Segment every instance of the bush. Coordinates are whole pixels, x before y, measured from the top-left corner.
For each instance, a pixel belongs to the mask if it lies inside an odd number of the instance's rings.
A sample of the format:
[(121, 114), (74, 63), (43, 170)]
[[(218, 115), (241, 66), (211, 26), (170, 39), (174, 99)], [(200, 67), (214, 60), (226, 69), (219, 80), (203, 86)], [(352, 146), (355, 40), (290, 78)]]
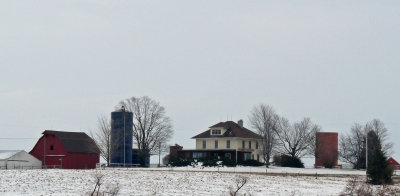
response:
[(303, 168), (304, 168), (304, 164), (302, 162), (299, 158), (286, 155), (282, 155), (281, 158), (281, 165), (279, 166), (286, 167)]
[(175, 158), (171, 160), (170, 160), (169, 164), (174, 167), (181, 167), (191, 165), (191, 164), (193, 161), (193, 159), (185, 159), (179, 158)]
[(349, 196), (358, 195), (362, 196), (377, 195), (387, 196), (392, 195), (398, 195), (399, 192), (400, 194), (400, 188), (390, 185), (376, 186), (368, 184), (356, 178), (354, 178), (349, 180), (345, 188), (340, 194), (340, 196)]
[[(218, 159), (217, 157), (212, 157), (208, 158), (201, 158), (197, 159), (196, 158), (197, 162), (201, 162), (203, 163), (202, 166), (209, 167), (215, 167), (219, 165), (217, 162), (220, 161), (222, 161), (220, 165), (223, 166), (231, 167), (235, 167), (236, 166), (236, 162), (228, 158), (222, 158)], [(179, 167), (190, 166), (196, 160), (188, 158), (190, 159), (175, 158), (169, 162), (171, 166), (175, 167)]]
[(273, 157), (273, 161), (274, 165), (279, 166), (281, 166), (281, 155), (274, 155)]
[(231, 167), (235, 167), (237, 165), (236, 162), (228, 158), (223, 158), (221, 159), (222, 161), (223, 166)]
[(219, 161), (223, 161), (219, 164), (222, 166), (233, 167), (237, 166), (236, 165), (235, 161), (232, 160), (228, 158), (222, 158), (218, 159), (217, 157), (212, 157), (208, 158), (201, 158), (197, 161), (202, 162), (203, 162), (203, 166), (214, 167), (219, 165), (218, 162)]
[(249, 159), (247, 160), (246, 160), (240, 163), (240, 165), (247, 166), (261, 166), (265, 164), (258, 162), (260, 161), (254, 160)]
[(208, 167), (213, 167), (218, 166), (217, 161), (220, 161), (216, 158), (212, 157), (213, 158), (202, 158), (197, 161), (202, 162), (203, 162), (203, 166)]
[(375, 149), (373, 154), (371, 163), (368, 168), (367, 172), (369, 179), (370, 183), (375, 185), (390, 184), (392, 183), (392, 179), (393, 171), (388, 162), (380, 147), (379, 147)]

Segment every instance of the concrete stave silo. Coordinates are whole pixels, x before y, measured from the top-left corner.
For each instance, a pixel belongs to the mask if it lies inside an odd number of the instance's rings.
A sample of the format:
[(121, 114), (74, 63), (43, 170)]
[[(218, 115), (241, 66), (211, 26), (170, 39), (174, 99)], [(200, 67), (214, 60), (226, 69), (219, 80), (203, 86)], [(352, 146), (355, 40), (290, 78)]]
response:
[(122, 108), (121, 110), (115, 111), (111, 113), (111, 160), (110, 162), (111, 166), (120, 166), (129, 167), (132, 163), (132, 146), (133, 138), (132, 133), (133, 117), (133, 113), (129, 112)]

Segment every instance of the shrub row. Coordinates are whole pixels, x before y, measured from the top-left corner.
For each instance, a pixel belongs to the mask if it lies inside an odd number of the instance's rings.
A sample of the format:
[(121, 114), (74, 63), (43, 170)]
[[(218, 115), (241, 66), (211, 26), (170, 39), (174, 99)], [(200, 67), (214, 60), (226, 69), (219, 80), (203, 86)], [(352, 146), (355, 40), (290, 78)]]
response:
[[(177, 158), (171, 160), (169, 164), (174, 167), (179, 167), (193, 165), (200, 162), (202, 163), (202, 166), (209, 167), (221, 166), (234, 167), (237, 165), (236, 162), (228, 158), (222, 158), (218, 159), (217, 157), (211, 157), (209, 158), (200, 158), (196, 159), (188, 158), (189, 159)], [(247, 160), (238, 164), (238, 165), (247, 166), (261, 166), (265, 164), (258, 162), (260, 161), (252, 160)]]
[(189, 159), (178, 158), (172, 159), (169, 164), (172, 166), (177, 167), (193, 165), (194, 164), (200, 162), (202, 163), (202, 166), (210, 167), (221, 166), (233, 167), (236, 166), (236, 162), (228, 158), (220, 158), (220, 159), (212, 157), (213, 158), (200, 158), (196, 159), (188, 158)]
[(303, 168), (304, 168), (304, 164), (299, 158), (286, 155), (277, 155), (273, 157), (274, 164), (278, 166), (285, 167)]

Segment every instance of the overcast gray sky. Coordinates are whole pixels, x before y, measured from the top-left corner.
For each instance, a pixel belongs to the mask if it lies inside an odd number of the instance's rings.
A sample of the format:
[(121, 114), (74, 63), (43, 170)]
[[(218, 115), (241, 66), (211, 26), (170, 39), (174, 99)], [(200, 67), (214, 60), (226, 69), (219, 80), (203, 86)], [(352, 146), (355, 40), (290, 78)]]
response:
[[(0, 125), (2, 138), (39, 138), (45, 129), (87, 132), (96, 129), (97, 117), (102, 114), (109, 115), (120, 100), (133, 96), (148, 96), (160, 102), (172, 120), (175, 132), (171, 142), (180, 144), (187, 148), (194, 148), (194, 142), (190, 138), (221, 120), (231, 119), (235, 121), (242, 118), (247, 126), (249, 113), (253, 106), (262, 103), (273, 106), (279, 114), (296, 121), (308, 116), (326, 131), (346, 132), (356, 122), (363, 124), (375, 118), (380, 118), (391, 132), (391, 139), (395, 144), (395, 158), (400, 159), (400, 122), (400, 91), (399, 66), (400, 54), (400, 1), (264, 1), (187, 1), (107, 1), (103, 0), (33, 1), (11, 1), (0, 2)], [(0, 149), (23, 149), (30, 152), (37, 139), (26, 139), (10, 140), (0, 139)]]

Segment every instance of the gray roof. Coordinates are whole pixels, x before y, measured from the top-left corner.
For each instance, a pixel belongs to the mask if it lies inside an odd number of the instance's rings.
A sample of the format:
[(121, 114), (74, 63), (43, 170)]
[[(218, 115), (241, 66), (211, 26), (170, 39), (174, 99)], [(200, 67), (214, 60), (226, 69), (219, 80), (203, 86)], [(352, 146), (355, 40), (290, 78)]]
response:
[(12, 157), (18, 153), (22, 151), (23, 150), (0, 150), (0, 160), (6, 160)]
[(60, 139), (60, 140), (67, 152), (76, 153), (94, 153), (99, 155), (100, 151), (93, 139), (83, 132), (69, 132), (61, 131), (47, 130), (42, 133), (45, 134), (50, 134), (54, 135), (58, 138)]

